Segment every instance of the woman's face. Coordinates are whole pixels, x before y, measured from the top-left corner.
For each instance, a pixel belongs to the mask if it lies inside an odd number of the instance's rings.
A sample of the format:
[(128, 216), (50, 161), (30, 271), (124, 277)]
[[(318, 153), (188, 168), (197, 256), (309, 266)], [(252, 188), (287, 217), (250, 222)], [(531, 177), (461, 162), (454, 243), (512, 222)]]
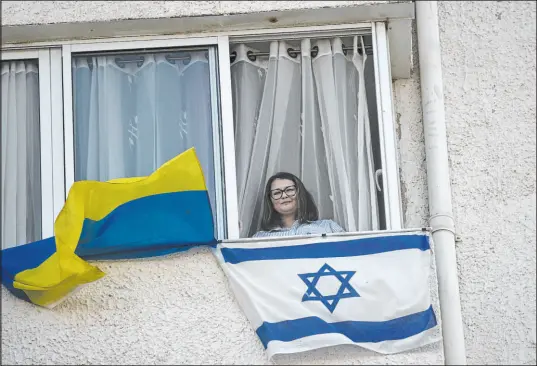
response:
[(287, 216), (292, 214), (296, 216), (297, 208), (297, 188), (295, 184), (292, 180), (284, 179), (275, 179), (271, 185), (270, 197), (273, 205), (274, 210), (281, 215)]

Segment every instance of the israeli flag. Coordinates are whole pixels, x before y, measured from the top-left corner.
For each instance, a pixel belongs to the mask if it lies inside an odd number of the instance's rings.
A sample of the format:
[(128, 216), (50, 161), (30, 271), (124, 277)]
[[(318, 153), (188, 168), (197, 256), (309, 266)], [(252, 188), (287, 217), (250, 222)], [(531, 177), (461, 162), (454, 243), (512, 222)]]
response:
[(431, 253), (428, 232), (415, 232), (408, 233), (364, 236), (331, 236), (311, 238), (227, 242), (218, 245), (216, 252), (236, 298), (252, 325), (269, 355), (301, 352), (329, 346), (353, 344), (384, 354), (391, 354), (416, 348), (440, 340), (435, 314), (431, 305), (429, 286), (429, 274), (431, 266)]

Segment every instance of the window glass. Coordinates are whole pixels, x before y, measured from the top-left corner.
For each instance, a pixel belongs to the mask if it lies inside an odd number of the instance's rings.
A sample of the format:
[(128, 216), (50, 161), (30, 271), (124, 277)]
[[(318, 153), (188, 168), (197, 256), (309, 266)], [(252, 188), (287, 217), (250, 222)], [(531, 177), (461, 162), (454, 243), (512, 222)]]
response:
[(1, 201), (1, 240), (2, 248), (7, 248), (41, 239), (41, 176), (40, 151), (39, 89), (38, 60), (17, 60), (15, 61), (2, 61), (1, 66), (1, 151)]
[(153, 52), (73, 55), (72, 60), (73, 101), (74, 111), (75, 180), (93, 180), (106, 181), (111, 179), (149, 175), (165, 162), (191, 147), (195, 148), (204, 173), (213, 211), (215, 214), (215, 186), (212, 108), (217, 108), (211, 102), (210, 68), (207, 49)]

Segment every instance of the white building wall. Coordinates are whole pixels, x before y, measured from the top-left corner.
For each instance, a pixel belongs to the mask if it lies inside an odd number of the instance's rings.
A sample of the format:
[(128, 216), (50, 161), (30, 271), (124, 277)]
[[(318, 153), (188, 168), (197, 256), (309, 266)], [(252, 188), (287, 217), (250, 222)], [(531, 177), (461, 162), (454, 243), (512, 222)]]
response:
[[(457, 243), (458, 263), (468, 362), (472, 364), (536, 364), (535, 313), (536, 288), (535, 223), (535, 2), (439, 2), (439, 10), (447, 123), (456, 227), (464, 241)], [(215, 363), (270, 364), (257, 337), (239, 308), (216, 261), (208, 250), (196, 249), (173, 257), (121, 262), (100, 262), (99, 267), (109, 274), (98, 282), (89, 285), (52, 312), (15, 299), (2, 287), (2, 364), (51, 363), (55, 364), (116, 363), (156, 364)], [(160, 1), (130, 2), (2, 1), (2, 25), (14, 25), (223, 14), (375, 3), (366, 1), (304, 2), (283, 1), (275, 2), (249, 1), (168, 2)], [(393, 82), (400, 160), (405, 227), (419, 227), (427, 224), (427, 192), (417, 48), (414, 36), (414, 66), (411, 79)], [(443, 356), (441, 344), (394, 356), (382, 356), (351, 347), (337, 347), (297, 355), (274, 358), (277, 363), (312, 364), (442, 364)]]
[(474, 364), (536, 364), (536, 186), (536, 85), (536, 2), (440, 2), (440, 38), (442, 49), (446, 116), (456, 228), (464, 240), (457, 244), (458, 264), (468, 362)]
[[(457, 244), (458, 268), (468, 364), (536, 364), (536, 158), (535, 154), (536, 140), (536, 86), (535, 2), (446, 2), (438, 2), (448, 144), (451, 171), (452, 191), (456, 229), (463, 241)], [(421, 115), (418, 54), (415, 48), (413, 78), (394, 82), (394, 95), (401, 158), (400, 162), (406, 226), (416, 226), (426, 222), (428, 212), (425, 156)]]
[(276, 10), (280, 11), (287, 10), (308, 9), (386, 3), (409, 2), (407, 1), (134, 1), (45, 1), (2, 1), (2, 25), (53, 24), (71, 22), (87, 22), (132, 19), (202, 16), (207, 15), (222, 15), (271, 11)]

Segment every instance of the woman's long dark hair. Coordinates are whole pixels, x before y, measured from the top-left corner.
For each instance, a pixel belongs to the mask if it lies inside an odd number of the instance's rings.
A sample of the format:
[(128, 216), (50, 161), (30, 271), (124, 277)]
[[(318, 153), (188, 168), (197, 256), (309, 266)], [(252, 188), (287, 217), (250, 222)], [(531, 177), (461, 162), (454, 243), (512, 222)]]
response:
[(293, 174), (285, 172), (279, 172), (270, 177), (266, 185), (263, 203), (263, 213), (261, 225), (261, 230), (268, 231), (282, 225), (280, 214), (274, 210), (272, 201), (270, 196), (271, 188), (273, 181), (277, 179), (284, 179), (293, 181), (296, 187), (297, 192), (296, 196), (297, 206), (297, 214), (295, 219), (301, 224), (312, 221), (318, 220), (319, 214), (312, 196), (307, 190), (301, 180)]

